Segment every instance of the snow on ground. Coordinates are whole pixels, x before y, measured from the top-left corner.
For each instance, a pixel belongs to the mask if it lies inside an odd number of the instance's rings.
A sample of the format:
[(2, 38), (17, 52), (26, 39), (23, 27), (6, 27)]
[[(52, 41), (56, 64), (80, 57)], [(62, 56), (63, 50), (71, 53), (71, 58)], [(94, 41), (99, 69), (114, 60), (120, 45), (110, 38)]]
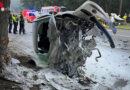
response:
[(95, 61), (95, 57), (99, 56), (97, 51), (93, 51), (93, 53), (91, 57), (87, 59), (86, 64), (86, 75), (93, 80), (98, 82), (106, 86), (113, 88), (113, 90), (130, 90), (130, 36), (129, 38), (130, 31), (124, 30), (119, 30), (115, 35), (110, 32), (115, 43), (116, 46), (113, 50), (110, 46), (107, 40), (108, 39), (102, 39), (96, 38), (97, 43), (97, 47), (100, 51), (102, 55), (102, 57), (98, 59), (98, 62)]
[(13, 58), (12, 57), (11, 62), (15, 64), (19, 64), (21, 62), (18, 60)]
[[(101, 84), (97, 85), (98, 86), (103, 85), (111, 88), (114, 90), (129, 90), (130, 86), (130, 51), (129, 47), (130, 42), (127, 44), (126, 45), (127, 41), (123, 42), (122, 37), (117, 36), (113, 37), (117, 47), (113, 49), (109, 47), (109, 45), (100, 41), (99, 42), (97, 46), (99, 49), (102, 55), (102, 57), (98, 59), (98, 62), (95, 61), (95, 57), (99, 56), (96, 50), (94, 50), (92, 56), (86, 60), (86, 76), (99, 83)], [(46, 69), (38, 71), (37, 72), (31, 69), (28, 69), (28, 68), (15, 65), (12, 66), (14, 67), (7, 67), (8, 72), (10, 72), (17, 78), (13, 78), (9, 77), (8, 78), (16, 80), (18, 80), (21, 82), (30, 86), (37, 84), (41, 84), (44, 83), (48, 85), (40, 85), (40, 88), (45, 90), (51, 90), (53, 86), (49, 86), (51, 85), (46, 82), (49, 82), (45, 80), (45, 76), (51, 74), (45, 74), (48, 70), (48, 72), (51, 71)], [(9, 44), (10, 50), (18, 54), (19, 55), (23, 53), (21, 52), (26, 52), (22, 54), (24, 55), (27, 54), (31, 55), (29, 54), (35, 55), (31, 53), (33, 53), (32, 34), (32, 24), (26, 24), (26, 34), (24, 35), (19, 35), (9, 34), (10, 42)], [(13, 59), (12, 62), (17, 63), (18, 63), (18, 61)], [(33, 78), (35, 76), (39, 77), (36, 79), (38, 80), (35, 80), (36, 78), (37, 77)], [(105, 89), (98, 89), (101, 90), (107, 90)], [(50, 80), (51, 76), (49, 79), (47, 76), (48, 80)], [(57, 87), (59, 87), (60, 86), (57, 84), (54, 85), (58, 85)], [(51, 77), (53, 77), (57, 74), (53, 74), (55, 75)], [(26, 88), (28, 87), (25, 84)], [(26, 76), (22, 75), (25, 74)], [(97, 87), (96, 89), (93, 90), (97, 90)], [(125, 37), (124, 40), (126, 40)], [(119, 39), (114, 39), (117, 38)], [(17, 48), (15, 47), (18, 46)], [(50, 82), (53, 83), (55, 82)], [(125, 45), (127, 46), (124, 46)], [(14, 72), (16, 73), (13, 73)], [(26, 73), (27, 72), (29, 73)]]
[(130, 86), (130, 50), (126, 50), (118, 49), (117, 48), (113, 49), (107, 46), (99, 45), (98, 44), (97, 49), (98, 47), (102, 55), (102, 57), (98, 59), (98, 62), (95, 61), (95, 57), (99, 56), (98, 55), (97, 51), (93, 51), (93, 53), (91, 57), (87, 59), (86, 64), (86, 75), (91, 78), (91, 79), (100, 83), (106, 86), (111, 87), (115, 90), (117, 89), (122, 90), (129, 90)]
[(91, 84), (87, 86), (83, 86), (78, 83), (76, 79), (72, 79), (65, 75), (64, 75), (53, 69), (47, 68), (42, 69), (35, 71), (37, 70), (30, 69), (23, 66), (21, 66), (17, 64), (16, 65), (13, 58), (12, 60), (13, 62), (5, 68), (4, 72), (5, 78), (7, 78), (9, 80), (14, 81), (21, 84), (18, 85), (24, 90), (30, 90), (34, 85), (38, 85), (39, 87), (40, 88), (36, 90), (62, 90), (60, 89), (67, 90), (95, 90), (95, 89), (100, 90), (110, 90), (106, 87), (105, 87), (102, 85), (98, 83), (96, 84)]

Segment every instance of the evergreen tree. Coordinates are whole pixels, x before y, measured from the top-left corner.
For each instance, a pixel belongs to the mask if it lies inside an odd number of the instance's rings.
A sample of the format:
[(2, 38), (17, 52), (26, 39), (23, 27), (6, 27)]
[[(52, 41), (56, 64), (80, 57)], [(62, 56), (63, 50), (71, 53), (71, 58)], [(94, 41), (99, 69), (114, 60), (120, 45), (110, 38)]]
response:
[[(39, 9), (43, 6), (63, 6), (67, 7), (68, 10), (75, 10), (77, 8), (87, 0), (21, 0), (21, 3), (23, 3), (23, 7), (25, 7), (27, 9), (35, 9), (35, 10)], [(91, 0), (93, 1), (100, 5), (107, 13), (115, 13), (119, 14), (119, 12), (120, 0)], [(123, 0), (122, 6), (122, 10), (121, 14), (123, 15), (125, 13), (130, 13), (130, 4), (129, 0)]]

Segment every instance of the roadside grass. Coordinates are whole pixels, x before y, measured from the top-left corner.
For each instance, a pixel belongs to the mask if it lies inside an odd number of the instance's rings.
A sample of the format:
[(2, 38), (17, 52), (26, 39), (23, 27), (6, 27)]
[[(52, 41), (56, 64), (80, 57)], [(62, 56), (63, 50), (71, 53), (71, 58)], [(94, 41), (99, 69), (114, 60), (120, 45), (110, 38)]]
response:
[(117, 29), (123, 29), (130, 30), (130, 26), (116, 26)]
[[(130, 30), (130, 24), (125, 25), (127, 26), (114, 26), (118, 29), (121, 29)], [(103, 25), (104, 27), (109, 28), (111, 28), (107, 25)]]

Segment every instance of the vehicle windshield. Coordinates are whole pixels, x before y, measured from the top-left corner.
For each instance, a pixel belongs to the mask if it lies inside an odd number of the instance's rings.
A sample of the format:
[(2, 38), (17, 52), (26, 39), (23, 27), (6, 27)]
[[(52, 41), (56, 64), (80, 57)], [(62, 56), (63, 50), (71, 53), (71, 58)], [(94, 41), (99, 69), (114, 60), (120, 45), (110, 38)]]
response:
[(59, 11), (63, 12), (67, 11), (67, 8), (65, 7), (61, 7), (61, 10)]

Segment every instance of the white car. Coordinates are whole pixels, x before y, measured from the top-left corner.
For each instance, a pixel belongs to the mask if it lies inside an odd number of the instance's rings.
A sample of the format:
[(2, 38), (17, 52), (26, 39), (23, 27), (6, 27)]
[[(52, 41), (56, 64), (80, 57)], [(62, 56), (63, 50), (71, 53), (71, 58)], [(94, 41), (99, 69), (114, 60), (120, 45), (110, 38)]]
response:
[[(85, 58), (84, 56), (88, 57), (91, 56), (92, 52), (91, 52), (95, 47), (95, 42), (93, 38), (87, 41), (84, 38), (83, 40), (83, 36), (87, 34), (88, 31), (95, 27), (95, 26), (99, 28), (101, 32), (103, 32), (107, 37), (111, 47), (114, 48), (115, 46), (113, 41), (110, 35), (105, 28), (100, 23), (95, 17), (97, 16), (105, 20), (107, 23), (112, 29), (114, 33), (116, 33), (116, 29), (109, 18), (106, 15), (102, 8), (95, 3), (91, 1), (87, 1), (77, 9), (74, 11), (69, 11), (58, 13), (54, 15), (53, 14), (49, 14), (41, 16), (34, 21), (33, 24), (33, 35), (34, 33), (33, 39), (34, 45), (34, 49), (36, 53), (39, 57), (41, 61), (45, 61), (46, 62), (51, 66), (58, 68), (59, 71), (66, 73), (70, 76), (76, 75), (73, 73), (76, 72), (78, 71), (76, 70), (71, 70), (74, 72), (70, 72), (71, 69), (73, 68), (77, 68), (85, 63)], [(83, 51), (87, 49), (84, 48), (86, 47), (88, 48), (86, 52)], [(73, 62), (75, 62), (78, 64), (73, 64)], [(62, 63), (66, 63), (66, 65), (65, 65)], [(85, 52), (85, 56), (84, 54)]]

